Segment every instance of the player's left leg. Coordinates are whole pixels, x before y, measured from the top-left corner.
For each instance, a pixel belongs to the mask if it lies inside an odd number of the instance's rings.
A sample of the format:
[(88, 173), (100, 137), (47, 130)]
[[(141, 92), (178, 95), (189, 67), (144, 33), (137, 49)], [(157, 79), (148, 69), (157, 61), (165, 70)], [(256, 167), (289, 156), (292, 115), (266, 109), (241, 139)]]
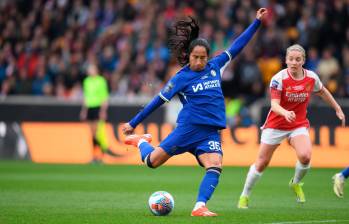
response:
[(303, 183), (301, 183), (301, 181), (304, 177), (310, 168), (311, 153), (312, 153), (311, 149), (312, 149), (311, 141), (309, 137), (308, 132), (302, 134), (296, 135), (290, 137), (290, 142), (291, 146), (295, 149), (298, 160), (296, 164), (294, 177), (290, 181), (289, 185), (296, 195), (297, 201), (298, 202), (303, 203), (306, 201), (302, 187)]
[[(206, 206), (207, 201), (211, 198), (218, 184), (220, 175), (222, 170), (222, 153), (217, 153), (204, 153), (199, 155), (198, 158), (201, 164), (206, 170), (205, 175), (201, 182), (197, 199), (197, 201), (191, 214), (191, 216), (217, 216), (217, 214), (208, 210)], [(220, 144), (216, 146), (220, 148)]]

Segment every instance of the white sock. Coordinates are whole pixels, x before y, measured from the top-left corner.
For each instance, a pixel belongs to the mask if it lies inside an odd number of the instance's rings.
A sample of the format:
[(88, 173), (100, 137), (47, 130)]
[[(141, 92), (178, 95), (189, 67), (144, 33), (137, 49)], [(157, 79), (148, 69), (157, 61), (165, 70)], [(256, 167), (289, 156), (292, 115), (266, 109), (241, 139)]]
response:
[(204, 202), (198, 201), (200, 202), (196, 202), (196, 203), (193, 210), (195, 210), (201, 207), (206, 205), (206, 203)]
[(142, 138), (143, 139), (140, 139), (137, 145), (139, 149), (140, 144), (144, 143), (142, 142), (148, 142), (146, 140)]
[(243, 190), (241, 194), (241, 196), (249, 196), (253, 187), (257, 181), (258, 181), (262, 174), (263, 173), (258, 172), (255, 167), (255, 164), (251, 165), (245, 181), (245, 184)]
[(339, 177), (338, 178), (342, 181), (346, 180), (345, 179), (345, 178), (342, 173), (338, 173), (335, 175)]
[(295, 168), (295, 174), (293, 179), (293, 183), (299, 183), (303, 178), (305, 176), (307, 172), (310, 168), (310, 164), (303, 164), (298, 161), (297, 162)]

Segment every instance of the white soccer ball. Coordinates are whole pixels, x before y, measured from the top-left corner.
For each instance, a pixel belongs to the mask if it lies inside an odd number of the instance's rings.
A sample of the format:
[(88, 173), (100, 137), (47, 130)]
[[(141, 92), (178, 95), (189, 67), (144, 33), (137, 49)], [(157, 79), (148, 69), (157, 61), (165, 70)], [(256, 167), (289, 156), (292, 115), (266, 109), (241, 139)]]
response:
[(159, 216), (163, 216), (167, 215), (173, 210), (174, 206), (174, 200), (172, 196), (172, 195), (165, 191), (156, 191), (158, 192), (154, 192), (149, 198), (148, 202), (150, 210), (154, 215)]

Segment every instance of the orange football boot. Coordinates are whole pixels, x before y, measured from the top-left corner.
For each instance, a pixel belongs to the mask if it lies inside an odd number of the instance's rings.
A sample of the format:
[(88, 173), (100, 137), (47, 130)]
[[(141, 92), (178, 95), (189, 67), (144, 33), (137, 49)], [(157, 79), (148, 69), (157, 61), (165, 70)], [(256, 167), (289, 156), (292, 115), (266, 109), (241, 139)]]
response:
[(134, 135), (130, 135), (126, 137), (124, 143), (128, 145), (132, 145), (133, 146), (138, 147), (138, 142), (142, 139), (143, 139), (149, 143), (152, 141), (152, 137), (151, 134), (145, 134), (141, 135), (133, 134)]
[(191, 216), (197, 216), (201, 217), (199, 216), (208, 217), (213, 217), (217, 216), (217, 214), (208, 210), (209, 209), (205, 206), (202, 206), (197, 209), (192, 211)]

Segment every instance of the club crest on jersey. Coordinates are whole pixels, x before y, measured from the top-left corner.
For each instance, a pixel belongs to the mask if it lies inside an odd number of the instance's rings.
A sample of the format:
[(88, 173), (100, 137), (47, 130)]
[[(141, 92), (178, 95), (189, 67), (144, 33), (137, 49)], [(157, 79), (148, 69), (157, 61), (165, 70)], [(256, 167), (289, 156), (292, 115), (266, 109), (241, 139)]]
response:
[(272, 88), (277, 89), (279, 85), (279, 82), (275, 80), (272, 80), (271, 87)]
[(216, 75), (216, 71), (215, 70), (211, 70), (210, 72), (213, 77), (217, 76)]
[(307, 91), (310, 91), (311, 87), (311, 84), (308, 83), (305, 87), (306, 92)]

